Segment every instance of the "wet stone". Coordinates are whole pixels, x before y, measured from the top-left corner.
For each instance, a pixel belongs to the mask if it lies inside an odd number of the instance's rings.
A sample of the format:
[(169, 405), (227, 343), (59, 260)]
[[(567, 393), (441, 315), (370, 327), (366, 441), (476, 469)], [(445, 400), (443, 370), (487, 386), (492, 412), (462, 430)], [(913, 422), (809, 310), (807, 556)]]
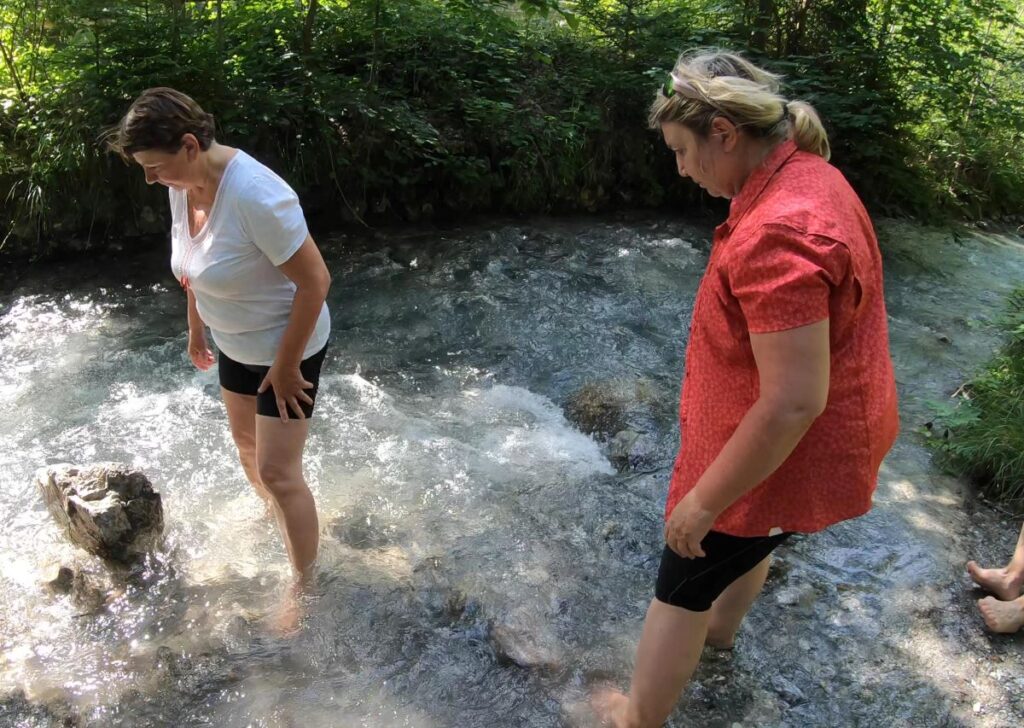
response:
[(559, 643), (553, 636), (544, 632), (539, 620), (524, 609), (504, 615), (493, 622), (490, 631), (490, 638), (499, 662), (509, 662), (524, 668), (559, 670), (563, 665), (564, 657), (559, 647)]
[(582, 387), (571, 395), (565, 405), (565, 414), (568, 420), (576, 425), (584, 434), (608, 435), (624, 428), (626, 401), (620, 392), (607, 383), (590, 383)]
[(55, 465), (36, 471), (35, 482), (51, 514), (73, 543), (95, 555), (115, 561), (128, 562), (153, 549), (162, 537), (163, 515), (160, 495), (141, 471), (115, 462), (82, 467), (66, 464)]
[(814, 588), (809, 585), (805, 584), (796, 586), (788, 586), (781, 589), (776, 593), (775, 598), (777, 604), (788, 607), (797, 607), (803, 610), (811, 609), (817, 600), (817, 594)]
[(614, 436), (609, 444), (609, 458), (613, 465), (621, 471), (626, 470), (636, 470), (650, 467), (656, 459), (656, 449), (654, 443), (647, 437), (639, 432), (627, 429), (619, 432)]
[(343, 516), (334, 522), (330, 528), (331, 532), (338, 541), (353, 548), (362, 550), (380, 548), (388, 545), (390, 541), (386, 528), (379, 518), (364, 508), (357, 508), (351, 513)]
[(52, 592), (62, 594), (70, 593), (74, 582), (75, 572), (69, 567), (59, 564), (53, 564), (46, 567), (41, 580), (43, 585)]
[(781, 675), (776, 675), (772, 680), (772, 686), (776, 692), (787, 703), (792, 706), (805, 702), (806, 698), (803, 692), (792, 681)]

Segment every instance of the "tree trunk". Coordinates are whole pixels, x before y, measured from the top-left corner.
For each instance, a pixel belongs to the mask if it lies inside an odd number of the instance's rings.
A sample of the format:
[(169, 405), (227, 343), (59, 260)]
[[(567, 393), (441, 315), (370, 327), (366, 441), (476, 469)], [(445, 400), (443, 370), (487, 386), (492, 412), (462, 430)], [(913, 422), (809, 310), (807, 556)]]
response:
[(381, 30), (380, 25), (380, 19), (383, 0), (376, 0), (373, 27), (373, 40), (369, 84), (371, 88), (376, 88), (379, 72), (379, 61), (380, 39)]
[(319, 0), (310, 0), (304, 21), (302, 41), (302, 51), (304, 56), (309, 56), (312, 49), (313, 34), (316, 16), (319, 6)]
[(0, 38), (0, 55), (2, 55), (4, 62), (12, 79), (19, 97), (24, 103), (27, 99), (20, 77), (15, 66), (13, 56), (7, 46), (3, 42)]
[(223, 19), (223, 4), (222, 0), (216, 0), (216, 15), (215, 19), (217, 51), (219, 57), (223, 58), (224, 50)]
[(753, 27), (751, 37), (751, 45), (753, 49), (761, 52), (765, 52), (767, 48), (768, 33), (775, 10), (774, 4), (774, 0), (758, 0), (756, 15), (754, 19)]
[(803, 51), (803, 38), (806, 31), (807, 15), (812, 0), (797, 0), (790, 26), (787, 33), (784, 51), (784, 55), (799, 54)]

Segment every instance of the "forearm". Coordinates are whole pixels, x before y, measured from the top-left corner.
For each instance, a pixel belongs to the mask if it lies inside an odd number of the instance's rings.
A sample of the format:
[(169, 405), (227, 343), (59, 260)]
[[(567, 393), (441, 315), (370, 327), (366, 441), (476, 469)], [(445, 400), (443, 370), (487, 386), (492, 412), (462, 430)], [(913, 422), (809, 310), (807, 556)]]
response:
[(288, 324), (280, 342), (274, 364), (280, 366), (298, 367), (302, 360), (305, 348), (315, 328), (325, 300), (327, 291), (322, 287), (315, 286), (307, 287), (301, 286), (297, 288)]
[(196, 300), (194, 294), (190, 289), (186, 289), (187, 299), (187, 318), (189, 331), (191, 335), (205, 335), (205, 325), (201, 318), (197, 308)]
[(781, 407), (759, 399), (747, 412), (719, 454), (698, 481), (694, 491), (703, 508), (716, 513), (720, 513), (771, 475), (791, 454), (814, 421), (816, 413)]

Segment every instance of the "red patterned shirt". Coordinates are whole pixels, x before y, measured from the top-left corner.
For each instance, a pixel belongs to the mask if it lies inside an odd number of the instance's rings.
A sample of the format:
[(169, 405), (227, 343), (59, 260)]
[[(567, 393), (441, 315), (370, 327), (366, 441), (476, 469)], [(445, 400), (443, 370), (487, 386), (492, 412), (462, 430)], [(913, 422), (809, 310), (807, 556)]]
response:
[(862, 203), (839, 171), (819, 156), (798, 150), (791, 140), (778, 146), (749, 178), (731, 204), (728, 220), (716, 229), (710, 259), (697, 294), (691, 325), (680, 407), (681, 448), (672, 473), (666, 518), (711, 464), (759, 395), (759, 380), (749, 334), (782, 331), (829, 319), (831, 357), (828, 401), (825, 409), (777, 471), (726, 509), (714, 523), (714, 530), (737, 536), (756, 536), (781, 531), (813, 532), (869, 511), (881, 461), (895, 440), (899, 425), (894, 374), (889, 350), (880, 253), (872, 225)]

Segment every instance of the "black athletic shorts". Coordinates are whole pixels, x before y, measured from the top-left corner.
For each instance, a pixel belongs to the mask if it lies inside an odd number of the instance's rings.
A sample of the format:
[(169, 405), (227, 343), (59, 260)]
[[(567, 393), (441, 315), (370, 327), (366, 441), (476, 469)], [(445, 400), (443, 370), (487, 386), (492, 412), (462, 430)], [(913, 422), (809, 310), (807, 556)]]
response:
[[(262, 394), (257, 391), (269, 370), (270, 366), (262, 366), (243, 364), (232, 359), (220, 351), (218, 357), (218, 369), (220, 385), (228, 391), (239, 394), (256, 396), (257, 414), (270, 417), (280, 417), (273, 388), (269, 387)], [(305, 380), (313, 384), (313, 388), (305, 391), (315, 402), (318, 389), (320, 372), (327, 350), (326, 344), (319, 352), (308, 357), (300, 363), (300, 370)], [(313, 405), (301, 401), (298, 401), (306, 418), (312, 417)], [(289, 405), (289, 417), (295, 416)]]
[(785, 532), (774, 536), (756, 537), (738, 537), (711, 530), (701, 543), (705, 557), (689, 559), (680, 556), (667, 546), (664, 549), (656, 585), (656, 598), (662, 602), (696, 612), (708, 611), (715, 600), (728, 586), (755, 567), (779, 545), (791, 536), (792, 532)]

